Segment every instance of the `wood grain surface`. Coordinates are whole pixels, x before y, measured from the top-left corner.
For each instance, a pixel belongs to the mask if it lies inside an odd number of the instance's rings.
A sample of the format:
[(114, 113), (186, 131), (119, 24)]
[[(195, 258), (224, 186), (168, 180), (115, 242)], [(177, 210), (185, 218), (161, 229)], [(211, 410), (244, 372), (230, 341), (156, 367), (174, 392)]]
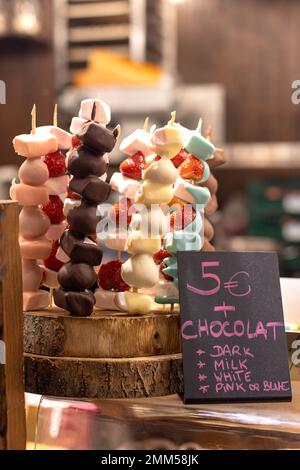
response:
[(18, 219), (19, 211), (17, 203), (10, 201), (0, 201), (0, 339), (5, 346), (5, 364), (0, 364), (0, 449), (24, 449), (26, 440), (24, 392), (23, 379), (23, 350), (22, 346), (23, 330), (22, 295), (21, 264), (18, 241)]
[(166, 355), (130, 358), (107, 358), (101, 359), (54, 357), (35, 355), (25, 353), (25, 379), (27, 392), (54, 396), (84, 398), (125, 398), (159, 396), (182, 392), (183, 388), (183, 378), (181, 354)]
[(178, 353), (181, 351), (179, 333), (179, 314), (153, 313), (146, 315), (130, 315), (113, 312), (105, 312), (98, 316), (94, 316), (84, 318), (71, 316), (62, 310), (56, 308), (50, 311), (32, 312), (24, 313), (24, 351), (28, 353), (56, 357), (63, 356), (67, 357), (100, 358), (154, 356)]

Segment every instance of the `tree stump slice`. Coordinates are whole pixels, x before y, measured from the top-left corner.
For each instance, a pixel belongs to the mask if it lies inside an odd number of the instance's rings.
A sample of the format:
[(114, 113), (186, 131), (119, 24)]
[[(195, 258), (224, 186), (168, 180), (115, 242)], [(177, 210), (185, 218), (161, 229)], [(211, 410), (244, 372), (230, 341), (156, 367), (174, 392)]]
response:
[(160, 396), (183, 392), (183, 378), (181, 354), (128, 358), (83, 358), (51, 357), (25, 353), (25, 375), (26, 391), (31, 393), (65, 397), (82, 398), (131, 398)]
[(58, 309), (24, 313), (24, 352), (37, 355), (57, 357), (96, 358), (114, 358), (143, 357), (181, 353), (180, 339), (179, 335), (180, 325), (178, 314), (152, 313), (144, 316), (123, 314), (114, 312), (106, 312), (98, 316), (94, 315), (90, 317), (72, 317), (62, 310)]

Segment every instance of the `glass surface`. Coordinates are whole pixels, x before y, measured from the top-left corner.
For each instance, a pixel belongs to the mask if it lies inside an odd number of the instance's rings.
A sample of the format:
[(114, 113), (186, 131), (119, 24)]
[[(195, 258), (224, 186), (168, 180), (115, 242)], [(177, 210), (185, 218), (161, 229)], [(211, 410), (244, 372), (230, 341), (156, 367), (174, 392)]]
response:
[(92, 449), (96, 450), (123, 449), (242, 449), (300, 449), (300, 382), (293, 382), (293, 403), (214, 404), (206, 405), (184, 405), (178, 396), (174, 396), (144, 399), (102, 400), (96, 402), (69, 400), (45, 397), (41, 398), (37, 420), (36, 435), (36, 449)]

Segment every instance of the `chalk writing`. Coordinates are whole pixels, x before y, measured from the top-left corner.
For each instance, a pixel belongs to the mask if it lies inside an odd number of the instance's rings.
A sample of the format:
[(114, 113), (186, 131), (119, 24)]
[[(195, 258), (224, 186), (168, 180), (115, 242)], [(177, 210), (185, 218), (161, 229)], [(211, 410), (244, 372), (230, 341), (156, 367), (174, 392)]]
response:
[(240, 400), (291, 399), (291, 393), (280, 291), (277, 261), (275, 253), (202, 253), (186, 252), (178, 254), (181, 315), (181, 333), (183, 344), (183, 350), (185, 401), (190, 402), (235, 399)]

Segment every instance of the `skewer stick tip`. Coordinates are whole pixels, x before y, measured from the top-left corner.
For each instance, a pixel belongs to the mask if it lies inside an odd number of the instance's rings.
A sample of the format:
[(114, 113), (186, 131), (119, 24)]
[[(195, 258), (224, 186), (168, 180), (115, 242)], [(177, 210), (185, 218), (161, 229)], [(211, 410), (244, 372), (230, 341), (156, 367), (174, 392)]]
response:
[(176, 117), (176, 112), (175, 110), (171, 112), (171, 118), (168, 122), (169, 127), (170, 126), (174, 126)]
[(212, 135), (212, 127), (210, 124), (206, 130), (205, 136), (207, 140), (211, 141)]
[(149, 126), (149, 117), (148, 115), (145, 119), (143, 129), (145, 132), (148, 132)]
[(58, 125), (58, 107), (57, 102), (54, 107), (53, 120), (53, 126), (57, 127)]
[(201, 133), (202, 129), (202, 127), (203, 121), (201, 117), (198, 122), (198, 124), (196, 130), (197, 132)]
[(31, 133), (33, 136), (36, 132), (36, 104), (34, 104), (31, 112), (31, 116), (32, 120), (31, 125)]

